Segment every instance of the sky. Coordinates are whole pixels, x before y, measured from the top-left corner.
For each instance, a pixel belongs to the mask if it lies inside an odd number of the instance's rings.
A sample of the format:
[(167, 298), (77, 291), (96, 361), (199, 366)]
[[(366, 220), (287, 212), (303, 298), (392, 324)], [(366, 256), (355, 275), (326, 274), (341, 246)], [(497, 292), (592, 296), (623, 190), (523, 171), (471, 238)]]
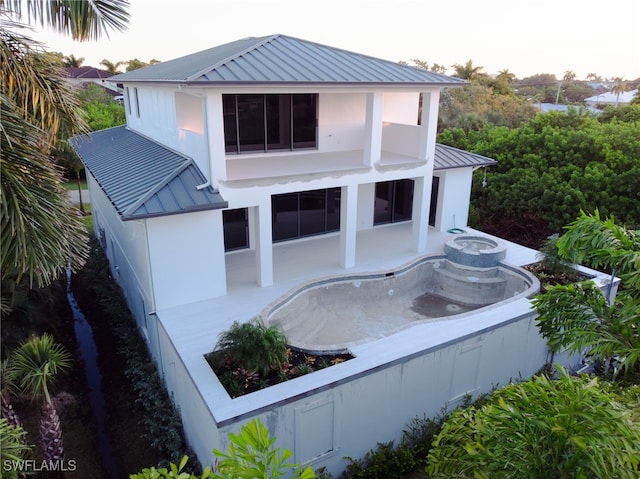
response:
[(99, 67), (104, 58), (114, 63), (136, 58), (145, 62), (155, 59), (165, 61), (242, 38), (264, 36), (278, 33), (392, 61), (409, 61), (416, 59), (445, 66), (448, 74), (453, 74), (452, 64), (465, 64), (469, 59), (485, 73), (494, 74), (506, 69), (520, 78), (542, 73), (550, 73), (561, 79), (566, 71), (573, 71), (579, 80), (592, 72), (605, 78), (622, 77), (628, 81), (640, 77), (640, 0), (281, 0), (130, 0), (130, 22), (126, 32), (113, 32), (98, 42), (75, 42), (55, 32), (38, 29), (31, 36), (47, 45), (47, 50), (85, 58), (83, 65)]

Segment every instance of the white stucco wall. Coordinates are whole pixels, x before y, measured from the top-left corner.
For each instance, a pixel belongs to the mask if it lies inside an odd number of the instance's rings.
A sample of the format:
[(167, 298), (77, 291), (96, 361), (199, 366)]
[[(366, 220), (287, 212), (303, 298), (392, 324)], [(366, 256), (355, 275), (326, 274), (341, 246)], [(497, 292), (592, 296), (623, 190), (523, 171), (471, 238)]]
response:
[(318, 151), (323, 152), (358, 150), (363, 149), (366, 99), (366, 95), (362, 93), (353, 94), (341, 93), (319, 93), (318, 127)]
[(436, 171), (434, 175), (440, 177), (438, 196), (438, 210), (435, 227), (439, 231), (446, 231), (452, 228), (463, 228), (467, 226), (473, 169), (469, 168), (460, 168)]
[(109, 201), (90, 174), (87, 179), (91, 197), (95, 236), (99, 239), (105, 238), (105, 252), (110, 261), (112, 275), (122, 288), (126, 298), (134, 304), (142, 298), (147, 308), (153, 308), (151, 278), (147, 250), (147, 236), (144, 223), (139, 221), (122, 222)]
[(222, 210), (213, 210), (147, 219), (150, 266), (154, 282), (153, 286), (157, 310), (204, 300), (226, 294), (226, 278), (224, 264), (224, 244), (222, 230)]
[(409, 125), (418, 125), (419, 93), (413, 92), (385, 92), (383, 96), (383, 122), (397, 123)]

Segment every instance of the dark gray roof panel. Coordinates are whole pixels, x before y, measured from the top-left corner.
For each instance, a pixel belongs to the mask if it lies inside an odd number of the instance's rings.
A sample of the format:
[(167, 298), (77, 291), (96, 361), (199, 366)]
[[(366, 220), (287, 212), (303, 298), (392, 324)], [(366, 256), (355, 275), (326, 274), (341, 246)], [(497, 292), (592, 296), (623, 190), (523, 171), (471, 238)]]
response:
[(437, 144), (436, 143), (434, 163), (434, 170), (441, 170), (465, 167), (473, 167), (488, 166), (496, 164), (496, 160), (480, 155), (462, 150), (447, 145)]
[(403, 84), (448, 86), (465, 85), (466, 81), (421, 69), (278, 34), (259, 38), (247, 38), (182, 57), (111, 77), (112, 81), (125, 82), (174, 82), (194, 84), (244, 84), (248, 83), (325, 84), (355, 85), (360, 84)]
[(218, 192), (209, 187), (198, 190), (197, 186), (205, 183), (206, 179), (192, 160), (164, 147), (153, 141), (129, 130), (125, 126), (121, 126), (71, 138), (70, 142), (82, 161), (108, 197), (123, 220), (139, 219), (154, 216), (161, 216), (199, 210), (224, 208), (228, 206)]

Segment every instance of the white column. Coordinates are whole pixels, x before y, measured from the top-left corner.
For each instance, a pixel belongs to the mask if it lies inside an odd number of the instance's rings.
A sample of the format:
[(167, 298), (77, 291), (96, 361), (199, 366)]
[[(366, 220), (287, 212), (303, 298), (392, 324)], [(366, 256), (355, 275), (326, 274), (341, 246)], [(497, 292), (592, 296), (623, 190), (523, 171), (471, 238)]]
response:
[(353, 267), (355, 265), (356, 245), (357, 219), (357, 201), (358, 185), (349, 185), (341, 187), (340, 234), (340, 242), (341, 266), (346, 269)]
[(382, 138), (382, 125), (383, 95), (380, 91), (366, 94), (366, 116), (364, 146), (364, 161), (365, 165), (371, 165), (380, 162)]
[(259, 286), (265, 287), (273, 285), (273, 256), (272, 233), (271, 208), (270, 201), (263, 201), (259, 206), (255, 207), (257, 211), (255, 224), (256, 254), (257, 282)]
[(431, 177), (419, 177), (414, 180), (414, 188), (412, 218), (412, 246), (414, 251), (421, 254), (425, 252), (427, 247), (428, 227), (428, 216), (430, 203), (431, 187)]
[(210, 166), (210, 180), (214, 184), (221, 180), (227, 179), (226, 169), (225, 148), (222, 95), (218, 93), (207, 92), (206, 97), (205, 108), (206, 116), (206, 120), (205, 140), (207, 144)]
[(434, 157), (436, 140), (439, 102), (440, 91), (435, 89), (430, 91), (422, 92), (422, 105), (421, 118), (420, 139), (418, 155), (421, 160), (432, 160)]

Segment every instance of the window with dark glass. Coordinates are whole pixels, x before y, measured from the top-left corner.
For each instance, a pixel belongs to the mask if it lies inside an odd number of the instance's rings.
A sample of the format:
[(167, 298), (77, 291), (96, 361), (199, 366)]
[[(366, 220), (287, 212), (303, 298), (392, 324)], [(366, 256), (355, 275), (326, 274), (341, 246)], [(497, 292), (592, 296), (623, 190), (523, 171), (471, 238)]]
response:
[(275, 94), (267, 95), (243, 94), (241, 95), (223, 95), (223, 108), (225, 143), (225, 151), (236, 153), (259, 151), (275, 151), (317, 147), (317, 94)]
[(340, 188), (324, 189), (275, 195), (272, 196), (272, 229), (273, 241), (280, 241), (321, 234), (340, 230)]
[(440, 178), (435, 175), (432, 179), (431, 201), (430, 204), (429, 218), (428, 225), (435, 227), (437, 210), (437, 202), (439, 191), (439, 184)]
[(247, 208), (242, 208), (238, 209), (223, 210), (223, 219), (224, 241), (225, 251), (247, 248), (249, 247), (248, 220), (248, 213)]
[(409, 179), (403, 179), (376, 183), (375, 190), (374, 217), (374, 225), (404, 221), (410, 220), (412, 215), (414, 181)]

